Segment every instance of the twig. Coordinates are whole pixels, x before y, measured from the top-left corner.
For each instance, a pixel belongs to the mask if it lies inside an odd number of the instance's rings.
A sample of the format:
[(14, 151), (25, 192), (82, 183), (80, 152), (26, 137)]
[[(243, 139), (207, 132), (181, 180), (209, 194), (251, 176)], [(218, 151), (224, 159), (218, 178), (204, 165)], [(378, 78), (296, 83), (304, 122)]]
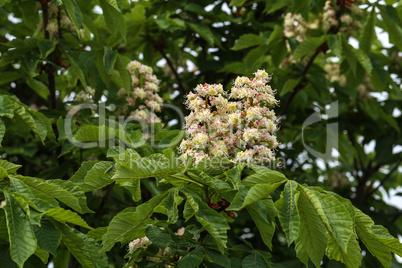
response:
[(162, 55), (167, 62), (177, 81), (179, 87), (179, 91), (182, 97), (183, 96), (184, 96), (186, 92), (181, 80), (178, 74), (171, 61), (167, 56), (165, 52), (164, 52), (162, 48), (159, 48), (159, 50)]
[(371, 196), (372, 195), (385, 183), (398, 168), (402, 162), (402, 158), (390, 171), (380, 182), (380, 184), (366, 195), (366, 198)]
[(104, 197), (103, 197), (101, 202), (95, 214), (95, 218), (99, 218), (100, 215), (103, 208), (108, 200), (110, 196), (112, 191), (115, 184), (115, 182), (113, 182), (113, 183), (109, 185), (107, 192)]
[(307, 73), (315, 59), (319, 53), (325, 47), (327, 42), (326, 41), (323, 43), (317, 48), (312, 56), (306, 65), (303, 71), (300, 75), (302, 77), (299, 82), (292, 91), (289, 97), (283, 107), (280, 113), (281, 116), (283, 116), (286, 112), (290, 105), (290, 104), (299, 90), (302, 89), (302, 84)]

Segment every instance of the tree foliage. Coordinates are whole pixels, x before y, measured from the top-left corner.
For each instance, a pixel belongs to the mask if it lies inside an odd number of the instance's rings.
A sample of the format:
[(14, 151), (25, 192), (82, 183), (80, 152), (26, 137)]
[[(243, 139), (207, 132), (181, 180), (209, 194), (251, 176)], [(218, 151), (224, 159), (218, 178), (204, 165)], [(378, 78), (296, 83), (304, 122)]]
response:
[[(5, 267), (45, 267), (50, 263), (57, 267), (227, 267), (315, 266), (378, 267), (400, 266), (394, 254), (402, 256), (402, 246), (397, 237), (402, 234), (401, 210), (386, 201), (387, 195), (399, 190), (401, 158), (401, 92), (402, 4), (398, 1), (298, 1), (294, 0), (274, 1), (216, 1), (40, 0), (0, 1), (0, 199), (0, 256)], [(273, 74), (271, 86), (277, 89), (280, 103), (275, 112), (282, 117), (277, 135), (281, 143), (276, 153), (283, 168), (276, 170), (278, 161), (266, 166), (232, 162), (225, 158), (204, 159), (196, 165), (177, 157), (177, 147), (185, 133), (181, 130), (184, 96), (199, 83), (222, 83), (227, 90), (236, 76), (250, 76), (259, 68)], [(152, 67), (160, 80), (160, 96), (165, 105), (159, 115), (162, 122), (140, 123), (136, 121), (124, 122), (138, 100), (125, 95), (134, 85), (128, 65), (134, 59)], [(320, 118), (309, 125), (309, 116), (314, 113)], [(382, 32), (387, 34), (389, 44), (385, 46)], [(331, 133), (330, 124), (338, 124), (336, 131)]]

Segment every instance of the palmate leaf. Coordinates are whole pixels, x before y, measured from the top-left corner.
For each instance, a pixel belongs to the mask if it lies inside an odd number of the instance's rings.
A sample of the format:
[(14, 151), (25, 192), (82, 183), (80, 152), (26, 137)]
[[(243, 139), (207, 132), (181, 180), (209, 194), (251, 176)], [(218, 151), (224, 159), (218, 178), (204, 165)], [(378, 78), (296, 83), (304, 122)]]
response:
[(180, 188), (180, 191), (184, 193), (187, 199), (189, 205), (194, 212), (197, 220), (208, 232), (215, 240), (217, 244), (219, 251), (223, 254), (227, 241), (227, 230), (230, 228), (224, 216), (211, 208), (197, 195), (188, 190), (184, 188)]
[(275, 205), (278, 210), (279, 214), (279, 219), (287, 239), (288, 247), (297, 237), (299, 232), (300, 224), (300, 219), (298, 210), (297, 205), (299, 196), (299, 192), (297, 191), (298, 183), (294, 181), (290, 180), (286, 183), (284, 190), (281, 195), (281, 198), (275, 202)]
[(74, 229), (67, 226), (67, 225), (60, 223), (56, 221), (52, 221), (56, 228), (61, 232), (62, 236), (62, 242), (82, 266), (86, 268), (109, 267), (107, 257), (105, 253), (100, 253), (100, 245), (94, 241), (94, 239), (90, 238)]
[(4, 195), (7, 203), (4, 208), (6, 217), (7, 228), (9, 236), (10, 250), (10, 254), (12, 259), (19, 267), (23, 267), (23, 265), (28, 258), (35, 252), (37, 246), (37, 242), (32, 226), (27, 218), (25, 214), (13, 197), (6, 191), (4, 191)]
[(266, 183), (256, 184), (252, 186), (241, 186), (238, 191), (231, 204), (226, 210), (233, 210), (237, 211), (264, 198), (270, 198), (270, 194), (286, 181), (276, 182), (278, 183), (268, 184)]
[(155, 208), (169, 195), (169, 191), (154, 197), (148, 201), (140, 205), (136, 208), (135, 212), (121, 212), (115, 216), (109, 224), (103, 244), (102, 251), (107, 251), (111, 249), (118, 241), (124, 244), (136, 238), (143, 236), (145, 233), (146, 225), (152, 222), (150, 218), (154, 212)]
[(57, 199), (76, 211), (80, 213), (86, 213), (93, 212), (86, 206), (86, 198), (84, 192), (77, 185), (72, 182), (61, 180), (56, 179), (52, 180), (43, 180), (38, 178), (16, 175), (12, 178), (19, 180), (28, 187), (27, 191), (31, 190), (30, 196), (32, 193), (36, 197), (44, 200), (52, 204), (57, 206), (59, 204), (54, 202), (54, 198)]
[(391, 251), (402, 257), (402, 245), (397, 238), (395, 238), (389, 234), (387, 230), (383, 226), (375, 225), (371, 218), (356, 208), (355, 207), (356, 219), (355, 217), (356, 230), (358, 235), (360, 239), (364, 244), (373, 256), (377, 258), (381, 263), (385, 267), (390, 267), (391, 265), (392, 256)]
[[(296, 250), (305, 264), (309, 257), (318, 268), (322, 257), (322, 244), (326, 239), (322, 240), (323, 229), (327, 235), (328, 243), (327, 254), (329, 258), (339, 260), (352, 267), (359, 265), (359, 259), (354, 256), (354, 251), (361, 250), (354, 243), (350, 241), (353, 235), (353, 221), (349, 213), (346, 208), (338, 199), (331, 195), (310, 189), (304, 186), (299, 185), (300, 194), (298, 207), (301, 220), (300, 235), (297, 240), (296, 246)], [(321, 243), (320, 251), (318, 251), (320, 255), (314, 254), (305, 242), (306, 238), (311, 246), (313, 241)], [(301, 230), (311, 227), (304, 224), (314, 219), (314, 228), (318, 229), (314, 234), (309, 231), (309, 236)], [(321, 236), (321, 241), (314, 238), (317, 234)], [(350, 246), (354, 250), (347, 251)], [(299, 247), (302, 243), (303, 248)], [(321, 259), (317, 257), (321, 255)], [(319, 244), (314, 245), (318, 246)]]

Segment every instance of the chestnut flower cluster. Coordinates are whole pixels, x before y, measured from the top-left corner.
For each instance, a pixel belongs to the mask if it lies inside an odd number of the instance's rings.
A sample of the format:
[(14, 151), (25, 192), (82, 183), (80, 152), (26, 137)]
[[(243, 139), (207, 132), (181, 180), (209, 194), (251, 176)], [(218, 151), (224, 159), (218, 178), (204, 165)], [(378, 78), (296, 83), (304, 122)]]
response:
[(365, 0), (353, 1), (346, 2), (343, 4), (342, 15), (338, 18), (337, 10), (332, 4), (331, 0), (327, 0), (323, 8), (323, 15), (309, 22), (304, 19), (300, 14), (287, 13), (284, 18), (284, 35), (289, 38), (295, 37), (297, 41), (302, 42), (305, 40), (307, 29), (316, 29), (320, 27), (326, 32), (331, 28), (334, 28), (340, 26), (340, 30), (350, 35), (353, 35), (353, 31), (359, 30), (362, 26), (358, 19), (361, 19), (363, 13), (358, 5), (363, 4)]
[[(144, 237), (136, 239), (130, 242), (127, 247), (128, 253), (131, 254), (135, 253), (139, 249), (143, 250), (147, 250), (147, 248), (153, 243), (147, 238), (149, 237), (144, 236)], [(169, 260), (172, 257), (171, 254), (172, 253), (170, 248), (166, 247), (162, 252), (161, 248), (156, 255), (152, 257), (146, 257), (147, 260), (158, 263)], [(180, 227), (175, 234), (179, 236), (183, 235), (185, 231), (185, 227)], [(165, 267), (170, 267), (170, 265), (166, 265)], [(141, 261), (141, 259), (139, 259), (135, 261)], [(135, 268), (132, 266), (130, 266), (130, 268)], [(139, 266), (134, 266), (137, 267)]]
[(195, 93), (189, 93), (185, 103), (191, 112), (186, 118), (185, 126), (187, 138), (182, 141), (179, 148), (182, 157), (185, 161), (189, 155), (194, 158), (197, 165), (203, 158), (218, 157), (226, 157), (235, 162), (245, 162), (259, 164), (263, 164), (275, 159), (274, 151), (278, 144), (275, 134), (278, 121), (273, 110), (267, 107), (277, 105), (275, 97), (275, 91), (267, 84), (271, 78), (265, 70), (257, 70), (254, 78), (242, 77), (237, 77), (230, 92), (225, 92), (221, 84), (210, 84), (198, 85), (195, 89)]
[(159, 81), (153, 73), (152, 68), (137, 61), (132, 61), (126, 66), (131, 76), (131, 84), (132, 88), (128, 91), (123, 88), (118, 91), (118, 98), (126, 97), (127, 105), (123, 107), (121, 113), (127, 114), (127, 110), (133, 110), (130, 114), (140, 121), (150, 123), (157, 123), (162, 121), (154, 112), (161, 112), (161, 107), (163, 100), (159, 95)]

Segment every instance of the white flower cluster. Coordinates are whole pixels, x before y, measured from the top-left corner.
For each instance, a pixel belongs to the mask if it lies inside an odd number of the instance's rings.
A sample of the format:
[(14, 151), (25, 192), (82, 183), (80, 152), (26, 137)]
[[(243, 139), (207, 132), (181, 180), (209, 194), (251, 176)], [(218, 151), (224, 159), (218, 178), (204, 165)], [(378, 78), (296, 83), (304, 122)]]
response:
[(306, 23), (303, 18), (300, 14), (297, 14), (287, 13), (284, 20), (284, 33), (286, 37), (290, 38), (295, 37), (297, 41), (301, 42), (304, 41), (305, 37), (306, 29)]
[(268, 83), (271, 77), (263, 70), (257, 70), (254, 78), (242, 77), (237, 77), (233, 86), (229, 92), (225, 92), (220, 84), (208, 85), (210, 84), (198, 85), (195, 89), (195, 93), (188, 93), (186, 104), (191, 113), (186, 118), (185, 126), (187, 138), (181, 142), (179, 150), (184, 161), (189, 156), (193, 157), (197, 165), (203, 158), (218, 157), (227, 157), (233, 161), (246, 162), (261, 164), (269, 162), (275, 158), (274, 151), (278, 144), (275, 134), (277, 127), (277, 119), (274, 112), (267, 107), (276, 105), (277, 101), (274, 96), (275, 92)]
[(159, 92), (159, 81), (155, 75), (153, 75), (153, 71), (151, 67), (144, 65), (137, 61), (132, 61), (126, 66), (131, 76), (131, 83), (132, 89), (128, 92), (123, 88), (119, 90), (118, 97), (120, 98), (125, 97), (128, 103), (123, 112), (125, 113), (127, 109), (133, 109), (135, 110), (131, 113), (137, 120), (149, 123), (154, 123), (161, 122), (161, 120), (154, 112), (161, 112), (161, 107), (163, 100), (157, 92)]
[(329, 62), (324, 65), (324, 70), (327, 72), (326, 77), (331, 83), (336, 82), (340, 82), (338, 83), (342, 86), (345, 86), (346, 84), (346, 78), (345, 76), (340, 74), (340, 64), (338, 63)]
[(363, 1), (356, 1), (356, 3), (350, 3), (345, 5), (349, 10), (351, 14), (342, 14), (338, 20), (337, 15), (337, 11), (333, 6), (331, 1), (326, 1), (325, 5), (323, 9), (324, 10), (322, 24), (323, 24), (323, 28), (326, 32), (330, 28), (339, 26), (339, 23), (341, 23), (341, 31), (345, 32), (351, 35), (355, 30), (358, 30), (362, 27), (361, 22), (355, 19), (362, 16), (362, 11), (357, 4), (365, 2)]
[[(128, 252), (131, 254), (135, 252), (139, 249), (143, 250), (147, 250), (147, 248), (153, 243), (145, 236), (141, 238), (139, 238), (134, 240), (128, 244)], [(171, 257), (171, 248), (167, 247), (162, 251), (160, 248), (156, 255), (152, 257), (146, 257), (147, 260), (154, 262), (159, 263), (163, 261), (167, 261), (172, 258)], [(179, 236), (183, 235), (185, 231), (185, 227), (180, 227), (175, 234)], [(138, 259), (137, 262), (142, 260)], [(167, 267), (171, 267), (168, 264)]]
[[(339, 23), (341, 23), (341, 31), (348, 33), (349, 35), (353, 35), (353, 31), (359, 30), (361, 27), (361, 23), (356, 18), (360, 17), (361, 19), (363, 13), (357, 4), (362, 4), (365, 0), (356, 1), (348, 3), (343, 4), (347, 9), (342, 9), (342, 14), (338, 19), (337, 9), (333, 7), (332, 3), (328, 0), (325, 4), (323, 8), (323, 15), (309, 22), (304, 19), (300, 14), (287, 13), (284, 18), (284, 33), (286, 37), (290, 38), (294, 37), (297, 41), (301, 42), (305, 40), (306, 34), (307, 29), (317, 29), (321, 26), (324, 31), (327, 31), (331, 28), (339, 27)], [(347, 13), (343, 12), (348, 9)]]
[(87, 102), (92, 103), (95, 95), (95, 89), (92, 88), (88, 86), (85, 88), (85, 92), (84, 90), (82, 90), (74, 96), (74, 101), (81, 102)]

